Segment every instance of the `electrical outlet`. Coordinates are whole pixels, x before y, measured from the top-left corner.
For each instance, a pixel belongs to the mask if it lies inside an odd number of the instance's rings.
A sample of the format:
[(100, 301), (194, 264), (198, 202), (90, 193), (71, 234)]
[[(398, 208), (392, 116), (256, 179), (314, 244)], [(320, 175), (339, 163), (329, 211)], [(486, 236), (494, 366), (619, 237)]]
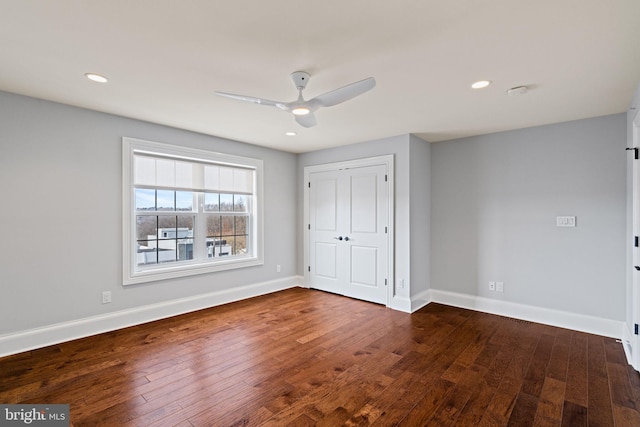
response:
[(499, 292), (504, 292), (504, 282), (496, 282), (496, 291)]
[(279, 265), (276, 265), (276, 272), (279, 273), (281, 272), (281, 265), (277, 264)]
[(495, 291), (496, 289), (496, 283), (492, 281), (490, 281), (489, 284), (489, 290), (491, 291)]
[(576, 216), (557, 216), (556, 219), (556, 226), (559, 227), (576, 227)]
[(104, 291), (102, 294), (102, 303), (104, 304), (111, 303), (112, 299), (111, 298), (111, 291)]

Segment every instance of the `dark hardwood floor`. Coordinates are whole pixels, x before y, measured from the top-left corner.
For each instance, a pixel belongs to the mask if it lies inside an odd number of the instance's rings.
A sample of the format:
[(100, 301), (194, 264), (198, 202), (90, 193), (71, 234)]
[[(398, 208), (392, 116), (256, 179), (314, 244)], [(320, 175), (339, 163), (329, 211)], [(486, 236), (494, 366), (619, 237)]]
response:
[(32, 351), (0, 359), (0, 403), (70, 403), (73, 426), (354, 426), (358, 425), (394, 426), (640, 426), (640, 376), (627, 365), (621, 344), (613, 339), (435, 304), (431, 304), (411, 315), (373, 304), (306, 289), (294, 289)]

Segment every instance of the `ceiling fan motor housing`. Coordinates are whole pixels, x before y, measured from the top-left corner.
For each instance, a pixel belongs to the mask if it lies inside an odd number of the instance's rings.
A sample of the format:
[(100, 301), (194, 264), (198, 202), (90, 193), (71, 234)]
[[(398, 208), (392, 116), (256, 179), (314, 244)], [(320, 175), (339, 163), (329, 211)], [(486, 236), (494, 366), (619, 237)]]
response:
[(291, 77), (295, 85), (298, 90), (303, 90), (306, 86), (310, 78), (310, 74), (306, 72), (302, 71), (296, 71), (291, 74)]

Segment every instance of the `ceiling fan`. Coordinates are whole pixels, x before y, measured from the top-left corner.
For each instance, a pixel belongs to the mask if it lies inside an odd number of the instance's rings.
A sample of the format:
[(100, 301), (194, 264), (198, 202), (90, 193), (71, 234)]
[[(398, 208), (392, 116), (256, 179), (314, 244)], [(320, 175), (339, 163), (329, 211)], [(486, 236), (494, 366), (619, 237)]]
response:
[(303, 99), (302, 92), (306, 86), (310, 78), (310, 74), (303, 71), (296, 71), (290, 75), (299, 93), (297, 100), (290, 102), (279, 102), (266, 99), (227, 93), (216, 91), (218, 95), (230, 98), (262, 105), (273, 106), (294, 114), (296, 122), (304, 127), (311, 127), (317, 124), (314, 112), (321, 107), (329, 107), (339, 104), (362, 94), (373, 88), (376, 83), (374, 78), (370, 77), (365, 79), (342, 87), (318, 96), (308, 100)]

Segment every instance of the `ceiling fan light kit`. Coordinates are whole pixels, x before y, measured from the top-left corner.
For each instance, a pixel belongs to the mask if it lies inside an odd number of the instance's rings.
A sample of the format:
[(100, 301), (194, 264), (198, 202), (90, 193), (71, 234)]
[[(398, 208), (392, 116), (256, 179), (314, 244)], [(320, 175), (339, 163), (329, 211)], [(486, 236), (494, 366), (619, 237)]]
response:
[(308, 108), (304, 107), (297, 107), (295, 108), (294, 108), (290, 111), (295, 115), (305, 115), (310, 113), (310, 111)]
[(308, 100), (303, 99), (302, 92), (306, 87), (310, 78), (310, 74), (303, 71), (297, 71), (291, 74), (291, 77), (295, 86), (298, 91), (298, 99), (291, 102), (279, 102), (266, 99), (215, 91), (218, 95), (229, 98), (261, 105), (273, 106), (292, 113), (295, 117), (296, 122), (304, 127), (311, 127), (317, 124), (315, 117), (313, 113), (319, 108), (333, 106), (344, 102), (362, 94), (372, 89), (376, 83), (374, 78), (370, 77), (365, 79), (342, 87)]

